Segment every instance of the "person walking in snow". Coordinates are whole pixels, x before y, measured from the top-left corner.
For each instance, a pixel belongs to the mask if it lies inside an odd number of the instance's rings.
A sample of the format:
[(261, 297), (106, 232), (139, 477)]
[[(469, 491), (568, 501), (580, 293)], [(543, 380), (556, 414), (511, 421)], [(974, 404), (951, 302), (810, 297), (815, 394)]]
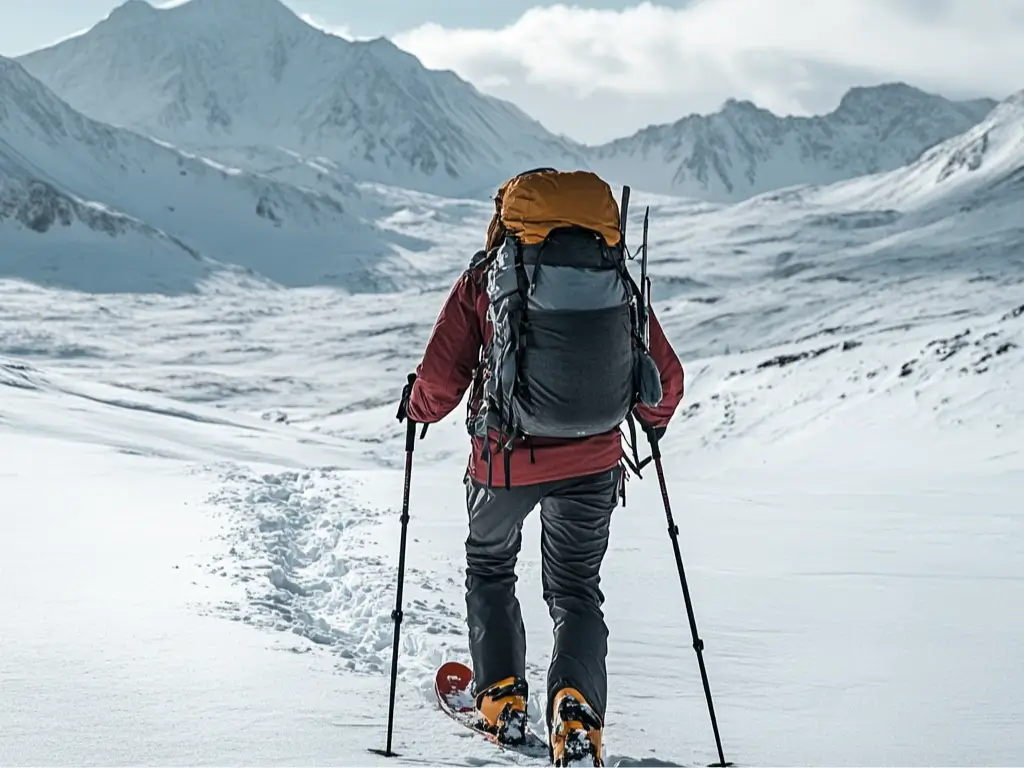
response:
[(514, 587), (524, 519), (540, 505), (543, 594), (554, 625), (553, 649), (547, 680), (547, 721), (552, 759), (557, 766), (583, 758), (601, 766), (601, 739), (607, 701), (606, 659), (608, 631), (602, 610), (601, 565), (609, 543), (610, 518), (624, 487), (621, 424), (630, 414), (661, 437), (683, 396), (683, 366), (625, 267), (623, 237), (624, 219), (608, 185), (591, 172), (539, 169), (511, 178), (498, 192), (485, 246), (456, 280), (440, 312), (411, 385), (406, 387), (398, 416), (425, 425), (449, 416), (470, 390), (467, 424), (473, 442), (465, 479), (469, 529), (466, 541), (466, 603), (476, 707), (486, 728), (510, 744), (525, 735), (527, 694), (524, 625)]

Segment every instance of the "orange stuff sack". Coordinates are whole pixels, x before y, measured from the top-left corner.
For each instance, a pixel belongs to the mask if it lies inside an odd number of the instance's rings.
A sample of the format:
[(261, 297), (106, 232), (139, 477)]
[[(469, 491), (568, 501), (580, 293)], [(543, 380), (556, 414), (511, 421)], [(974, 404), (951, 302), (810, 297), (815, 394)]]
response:
[(541, 169), (516, 176), (502, 185), (495, 199), (496, 212), (488, 231), (488, 249), (498, 244), (505, 233), (513, 235), (525, 246), (541, 243), (552, 230), (562, 227), (581, 227), (595, 231), (603, 237), (608, 246), (617, 246), (621, 240), (618, 204), (609, 185), (594, 173), (587, 171), (559, 171), (552, 169)]

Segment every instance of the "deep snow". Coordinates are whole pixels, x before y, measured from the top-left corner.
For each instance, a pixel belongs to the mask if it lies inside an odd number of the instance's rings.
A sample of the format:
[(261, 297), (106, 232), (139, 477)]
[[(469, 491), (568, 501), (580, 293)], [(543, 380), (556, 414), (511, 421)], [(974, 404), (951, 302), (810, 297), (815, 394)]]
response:
[[(365, 750), (384, 743), (403, 442), (394, 403), (464, 254), (451, 253), (425, 290), (378, 295), (220, 283), (205, 292), (178, 295), (77, 293), (8, 280), (0, 283), (0, 436), (3, 452), (3, 634), (0, 762), (8, 763), (387, 764)], [(687, 367), (689, 389), (665, 444), (670, 488), (727, 758), (741, 764), (1012, 764), (1024, 757), (1024, 679), (1017, 658), (1024, 631), (1013, 607), (1024, 600), (1022, 409), (1024, 305), (1018, 231), (1006, 206), (942, 221), (943, 231), (994, 244), (961, 267), (927, 218), (932, 203), (867, 227), (848, 227), (868, 214), (819, 202), (834, 190), (806, 190), (730, 208), (651, 197), (656, 309)], [(708, 764), (716, 755), (655, 480), (629, 482), (626, 507), (617, 511), (604, 579), (611, 636), (608, 765)], [(445, 719), (431, 704), (430, 674), (446, 658), (465, 658), (463, 575), (465, 437), (458, 410), (417, 445), (396, 738), (401, 764), (484, 764), (510, 761)], [(530, 517), (519, 571), (533, 685), (541, 685), (551, 627), (540, 595), (537, 517)], [(422, 197), (410, 193), (408, 215), (392, 217), (389, 226), (424, 235), (448, 230)], [(480, 236), (475, 222), (459, 230), (467, 244)], [(910, 242), (923, 250), (920, 259), (904, 259)]]
[[(32, 320), (3, 322), (5, 349), (47, 320), (50, 336), (1, 369), (5, 514), (0, 518), (5, 551), (2, 747), (3, 763), (380, 764), (365, 749), (383, 744), (401, 486), (401, 428), (392, 421), (393, 395), (417, 350), (412, 342), (394, 356), (393, 374), (355, 347), (327, 371), (290, 365), (286, 340), (257, 319), (230, 332), (217, 318), (238, 308), (211, 296), (191, 307), (118, 306), (133, 322), (118, 329), (119, 361), (96, 350), (66, 354), (104, 325), (91, 300), (48, 291), (4, 293), (4, 307), (18, 303)], [(741, 764), (1013, 764), (1023, 753), (1024, 682), (1016, 659), (1024, 631), (1012, 607), (1024, 599), (1019, 495), (1024, 477), (1019, 399), (1024, 320), (1020, 309), (890, 331), (855, 348), (779, 366), (773, 351), (687, 361), (691, 388), (665, 446), (671, 491), (727, 756)], [(611, 629), (608, 764), (707, 764), (715, 753), (654, 479), (629, 483), (626, 507), (617, 511), (604, 583)], [(396, 747), (407, 764), (502, 762), (500, 754), (463, 734), (430, 705), (429, 676), (440, 660), (465, 657), (462, 594), (464, 436), (456, 413), (419, 444), (415, 467)], [(537, 517), (530, 517), (520, 569), (532, 680), (540, 684), (551, 630), (540, 596)], [(363, 307), (320, 309), (299, 302), (286, 313), (297, 338), (333, 321), (352, 323)], [(302, 402), (301, 383), (346, 411), (296, 426), (277, 421)], [(377, 369), (381, 386), (373, 393), (345, 375), (355, 365)], [(965, 347), (929, 345), (970, 328)], [(189, 362), (196, 347), (205, 347), (215, 365)], [(201, 303), (210, 320), (198, 328), (188, 320)], [(153, 392), (138, 392), (146, 369)]]
[[(449, 285), (482, 238), (487, 205), (359, 184), (365, 195), (387, 202), (375, 220), (383, 230), (428, 244), (401, 256), (397, 293), (355, 293), (336, 287), (287, 288), (233, 271), (193, 277), (193, 289), (104, 292), (77, 281), (85, 252), (34, 241), (54, 272), (52, 281), (12, 259), (0, 284), (0, 542), (0, 634), (0, 762), (39, 764), (479, 764), (515, 762), (448, 721), (432, 703), (431, 672), (445, 658), (465, 659), (462, 479), (468, 445), (459, 409), (416, 446), (395, 762), (366, 752), (384, 744), (404, 440), (393, 413), (406, 374), (416, 363)], [(901, 169), (828, 187), (787, 188), (731, 206), (634, 193), (632, 233), (650, 202), (655, 309), (687, 369), (687, 393), (664, 444), (670, 489), (727, 758), (741, 764), (1015, 764), (1024, 759), (1024, 626), (1015, 607), (1024, 603), (1024, 404), (1024, 238), (1019, 209), (1024, 123), (1018, 95), (976, 127)], [(608, 765), (708, 764), (716, 755), (657, 487), (647, 472), (628, 484), (627, 507), (617, 510), (604, 576), (610, 644)], [(537, 516), (529, 519), (519, 569), (532, 683), (541, 685), (551, 628), (540, 594)], [(156, 261), (159, 275), (174, 277), (174, 264)]]

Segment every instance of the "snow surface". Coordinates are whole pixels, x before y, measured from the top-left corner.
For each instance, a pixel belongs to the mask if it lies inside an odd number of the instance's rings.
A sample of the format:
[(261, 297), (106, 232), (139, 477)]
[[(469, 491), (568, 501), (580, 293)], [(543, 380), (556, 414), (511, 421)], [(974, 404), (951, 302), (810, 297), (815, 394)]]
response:
[[(388, 203), (378, 227), (432, 244), (404, 257), (406, 286), (393, 293), (352, 292), (333, 286), (285, 287), (223, 271), (188, 290), (98, 291), (71, 272), (55, 283), (16, 263), (0, 281), (0, 328), (1, 574), (0, 761), (5, 764), (515, 764), (447, 719), (433, 706), (432, 672), (444, 659), (465, 659), (463, 474), (468, 443), (460, 410), (428, 433), (415, 455), (395, 747), (402, 756), (389, 761), (366, 751), (384, 746), (404, 445), (394, 406), (451, 282), (483, 235), (487, 205), (357, 184)], [(1024, 400), (1024, 225), (1020, 216), (1021, 117), (1016, 96), (977, 128), (904, 169), (829, 187), (793, 187), (730, 206), (635, 193), (631, 233), (649, 203), (655, 308), (687, 369), (687, 394), (663, 445), (670, 492), (727, 758), (740, 765), (1019, 764), (1024, 758), (1024, 626), (1017, 606), (1024, 604)], [(706, 765), (717, 758), (655, 478), (629, 481), (626, 507), (616, 511), (603, 580), (610, 637), (608, 765)], [(527, 521), (518, 588), (527, 626), (532, 715), (537, 721), (552, 629), (541, 596), (537, 515)]]

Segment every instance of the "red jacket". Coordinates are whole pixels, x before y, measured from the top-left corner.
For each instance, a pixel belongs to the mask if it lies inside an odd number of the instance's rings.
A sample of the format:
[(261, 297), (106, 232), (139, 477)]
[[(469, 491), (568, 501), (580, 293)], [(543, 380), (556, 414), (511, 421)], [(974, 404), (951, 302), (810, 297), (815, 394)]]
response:
[[(439, 314), (417, 373), (408, 408), (409, 418), (420, 423), (434, 423), (443, 419), (456, 408), (471, 385), (482, 347), (490, 340), (491, 330), (486, 320), (489, 301), (478, 272), (466, 271), (456, 282)], [(510, 457), (510, 486), (534, 484), (607, 471), (621, 462), (623, 453), (621, 432), (614, 430), (594, 437), (568, 440), (532, 438), (532, 448), (517, 443)], [(659, 368), (663, 393), (662, 401), (653, 409), (638, 405), (633, 413), (654, 428), (667, 426), (683, 396), (685, 371), (651, 310), (650, 315), (650, 351)], [(482, 439), (474, 436), (469, 466), (472, 477), (485, 484), (488, 479), (488, 463), (482, 456)], [(491, 482), (496, 486), (504, 486), (504, 457), (492, 439)]]

